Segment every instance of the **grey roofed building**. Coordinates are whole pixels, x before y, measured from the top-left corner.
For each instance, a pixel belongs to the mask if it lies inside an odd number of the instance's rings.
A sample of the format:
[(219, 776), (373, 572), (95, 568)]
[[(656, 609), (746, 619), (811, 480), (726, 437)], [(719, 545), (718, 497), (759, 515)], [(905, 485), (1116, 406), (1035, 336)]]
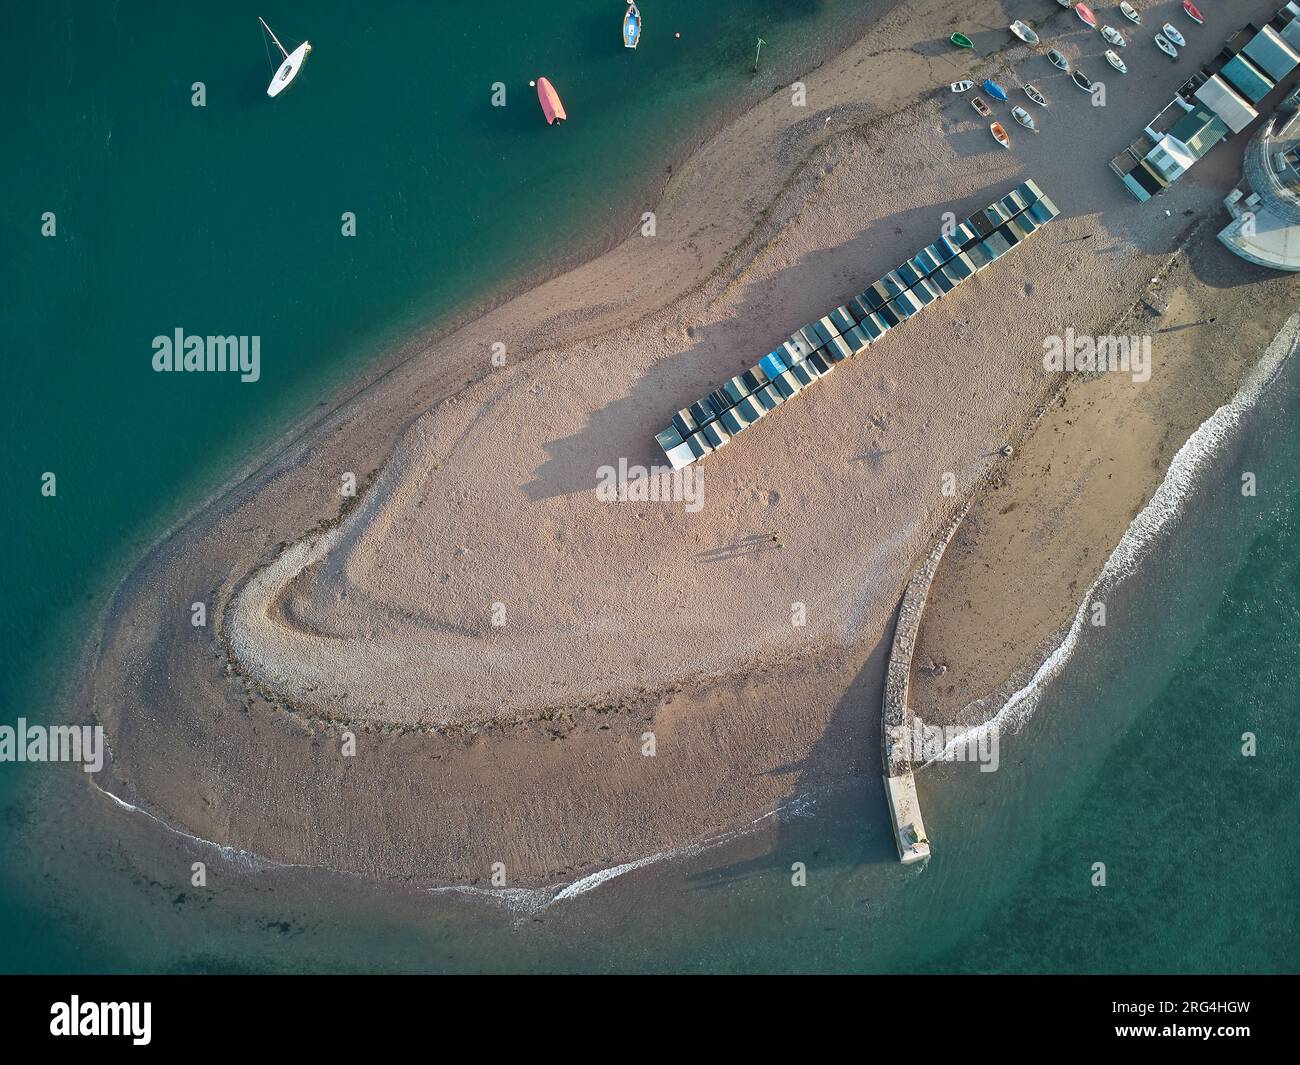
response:
[(1273, 269), (1295, 272), (1300, 270), (1300, 97), (1298, 89), (1289, 94), (1273, 117), (1258, 131), (1248, 144), (1243, 162), (1243, 175), (1250, 192), (1247, 196), (1237, 189), (1224, 201), (1234, 219), (1218, 234), (1218, 239), (1238, 256)]
[(1258, 117), (1258, 111), (1248, 102), (1220, 76), (1216, 74), (1195, 90), (1194, 97), (1215, 113), (1233, 133), (1240, 132)]
[(1272, 27), (1264, 26), (1242, 49), (1243, 53), (1275, 82), (1279, 81), (1293, 70), (1300, 62), (1300, 56)]

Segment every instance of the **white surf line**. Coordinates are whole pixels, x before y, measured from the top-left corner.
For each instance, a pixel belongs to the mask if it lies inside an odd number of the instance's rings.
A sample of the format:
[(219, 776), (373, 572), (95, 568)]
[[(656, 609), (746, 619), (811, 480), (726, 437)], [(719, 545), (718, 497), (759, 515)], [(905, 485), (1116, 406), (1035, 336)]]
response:
[(998, 732), (1025, 723), (1038, 706), (1043, 690), (1060, 672), (1070, 658), (1084, 628), (1091, 604), (1099, 592), (1106, 593), (1135, 571), (1145, 551), (1161, 530), (1181, 512), (1182, 503), (1194, 487), (1196, 477), (1207, 459), (1213, 455), (1256, 403), (1300, 342), (1300, 312), (1288, 319), (1234, 397), (1214, 412), (1193, 433), (1175, 455), (1162, 482), (1141, 512), (1135, 517), (1084, 596), (1067, 634), (1025, 685), (1009, 697), (1005, 704), (984, 722), (962, 731), (937, 755), (922, 765), (928, 766), (994, 730)]
[(537, 888), (484, 888), (473, 885), (451, 885), (431, 888), (429, 893), (457, 893), (494, 901), (512, 911), (537, 914), (555, 903), (576, 898), (630, 872), (669, 860), (691, 858), (746, 834), (764, 821), (783, 813), (795, 816), (807, 816), (817, 800), (810, 795), (796, 795), (769, 811), (755, 818), (747, 825), (705, 840), (660, 852), (594, 872), (565, 885)]
[(181, 830), (150, 811), (125, 800), (90, 779), (90, 784), (101, 794), (107, 797), (120, 808), (128, 812), (141, 815), (155, 822), (172, 834), (216, 850), (226, 859), (253, 869), (264, 868), (303, 869), (326, 868), (321, 867), (278, 862), (241, 849), (217, 843)]

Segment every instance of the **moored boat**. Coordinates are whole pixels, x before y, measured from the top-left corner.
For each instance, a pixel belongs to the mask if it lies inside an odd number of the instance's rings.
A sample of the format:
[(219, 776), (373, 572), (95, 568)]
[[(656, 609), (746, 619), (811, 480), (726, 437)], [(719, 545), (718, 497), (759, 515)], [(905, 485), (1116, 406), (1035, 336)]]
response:
[(630, 3), (623, 20), (622, 29), (623, 42), (626, 48), (635, 49), (639, 41), (642, 27), (640, 12), (635, 3)]
[(985, 79), (983, 86), (984, 90), (996, 99), (1000, 101), (1005, 101), (1009, 99), (1009, 95), (1004, 87), (991, 79)]
[(1132, 22), (1136, 24), (1140, 24), (1142, 20), (1140, 13), (1126, 0), (1122, 0), (1119, 6), (1122, 14)]
[(1064, 8), (1069, 9), (1073, 4), (1074, 0), (1057, 0), (1058, 4)]
[(539, 101), (544, 114), (549, 125), (565, 121), (567, 117), (562, 101), (550, 81), (545, 77), (538, 78), (537, 87)]
[(995, 121), (990, 124), (990, 131), (992, 135), (1002, 147), (1010, 149), (1010, 138), (1005, 129), (999, 122)]
[(1092, 9), (1082, 2), (1075, 5), (1074, 10), (1079, 19), (1092, 28), (1097, 28), (1097, 19)]
[(1188, 0), (1183, 0), (1183, 8), (1186, 14), (1194, 21), (1199, 24), (1204, 24), (1204, 17), (1195, 4)]
[(1034, 30), (1021, 20), (1016, 20), (1009, 28), (1014, 35), (1026, 43), (1033, 44), (1037, 44), (1041, 42), (1038, 34)]
[(1171, 24), (1167, 22), (1162, 27), (1162, 32), (1167, 39), (1173, 44), (1181, 48), (1186, 45), (1186, 41), (1182, 34)]
[(950, 37), (950, 42), (958, 47), (965, 48), (974, 48), (973, 43), (969, 37), (959, 32), (954, 32)]
[(1127, 74), (1127, 67), (1119, 55), (1113, 50), (1108, 49), (1104, 54), (1106, 61), (1114, 68), (1122, 74)]
[(1038, 132), (1033, 117), (1024, 109), (1018, 106), (1012, 109), (1012, 116), (1019, 124), (1036, 133)]
[(970, 101), (973, 108), (983, 117), (987, 117), (992, 114), (991, 109), (985, 101), (979, 96), (973, 96)]
[(1154, 38), (1155, 44), (1166, 54), (1175, 60), (1178, 56), (1178, 52), (1174, 45), (1162, 34), (1156, 34)]
[(974, 84), (972, 80), (962, 80), (950, 84), (950, 90), (954, 93), (963, 93), (973, 88)]
[(1048, 103), (1045, 97), (1037, 87), (1030, 83), (1026, 83), (1022, 87), (1029, 99), (1039, 106), (1046, 107)]
[(297, 77), (313, 47), (308, 41), (304, 41), (292, 52), (287, 51), (266, 22), (259, 16), (259, 21), (284, 58), (267, 89), (267, 96), (273, 98), (277, 96)]
[(1048, 53), (1048, 58), (1051, 63), (1059, 69), (1068, 73), (1070, 70), (1070, 64), (1067, 57), (1057, 49), (1053, 49)]
[(1092, 81), (1080, 70), (1075, 70), (1071, 76), (1074, 83), (1081, 89), (1090, 93), (1093, 91), (1094, 85)]
[(1110, 43), (1118, 47), (1126, 47), (1127, 42), (1122, 33), (1113, 27), (1107, 25), (1102, 28), (1101, 32), (1104, 38)]

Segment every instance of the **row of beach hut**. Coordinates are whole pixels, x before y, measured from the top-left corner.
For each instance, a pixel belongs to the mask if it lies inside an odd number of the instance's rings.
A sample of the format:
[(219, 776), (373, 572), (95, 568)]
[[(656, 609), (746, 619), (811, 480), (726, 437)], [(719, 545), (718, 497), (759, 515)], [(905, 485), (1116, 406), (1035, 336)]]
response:
[(892, 329), (1002, 256), (1060, 213), (1035, 182), (1029, 179), (1001, 199), (979, 211), (890, 272), (858, 296), (798, 330), (759, 363), (678, 412), (656, 439), (674, 469), (682, 468), (725, 446), (735, 436), (830, 372), (837, 364), (862, 352)]

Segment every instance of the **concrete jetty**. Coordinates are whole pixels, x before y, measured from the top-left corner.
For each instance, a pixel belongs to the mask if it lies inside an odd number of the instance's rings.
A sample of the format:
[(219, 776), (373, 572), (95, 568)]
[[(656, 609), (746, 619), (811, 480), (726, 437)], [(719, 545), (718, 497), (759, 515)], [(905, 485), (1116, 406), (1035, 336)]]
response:
[(882, 753), (885, 787), (900, 859), (905, 864), (929, 859), (931, 847), (923, 822), (912, 768), (908, 701), (914, 649), (929, 590), (946, 548), (972, 505), (968, 501), (960, 508), (940, 534), (927, 556), (918, 566), (909, 580), (899, 610), (886, 673), (882, 712)]

